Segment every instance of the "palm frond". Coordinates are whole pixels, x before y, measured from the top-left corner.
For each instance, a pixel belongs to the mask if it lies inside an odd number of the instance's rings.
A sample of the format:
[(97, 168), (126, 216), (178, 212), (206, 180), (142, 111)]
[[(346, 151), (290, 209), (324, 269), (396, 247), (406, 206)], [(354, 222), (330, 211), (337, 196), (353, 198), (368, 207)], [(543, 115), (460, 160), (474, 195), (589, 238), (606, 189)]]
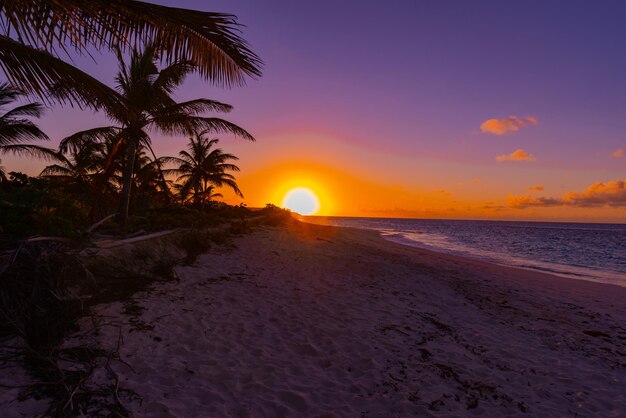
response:
[(119, 107), (120, 96), (116, 95), (114, 90), (80, 70), (45, 51), (23, 44), (5, 36), (0, 36), (0, 67), (11, 83), (20, 87), (27, 93), (35, 94), (44, 102), (51, 103), (53, 98), (63, 103), (76, 104), (82, 107), (87, 106), (98, 108), (112, 108)]
[(189, 152), (185, 150), (181, 150), (179, 153), (179, 155), (181, 158), (181, 165), (184, 163), (189, 164), (194, 162), (194, 158)]
[(3, 147), (15, 144), (26, 142), (33, 140), (49, 140), (48, 136), (37, 127), (33, 122), (26, 119), (5, 121), (0, 117), (0, 146)]
[(39, 175), (41, 177), (54, 177), (58, 176), (71, 177), (73, 172), (70, 168), (64, 167), (58, 164), (53, 164), (44, 168)]
[(155, 116), (173, 114), (173, 115), (180, 114), (198, 115), (202, 113), (215, 111), (216, 112), (229, 113), (232, 109), (231, 105), (208, 99), (196, 99), (183, 102), (176, 103), (158, 111)]
[(202, 131), (206, 132), (219, 133), (231, 133), (242, 138), (252, 141), (255, 141), (255, 139), (249, 132), (233, 123), (232, 123), (220, 118), (206, 118), (196, 117), (195, 124), (194, 125), (199, 127)]
[(184, 114), (176, 113), (174, 114), (160, 114), (149, 121), (147, 125), (148, 129), (157, 129), (165, 133), (172, 135), (183, 135), (192, 133), (199, 130), (207, 131), (217, 133), (231, 133), (235, 135), (251, 141), (255, 141), (254, 137), (244, 129), (232, 123), (220, 118), (211, 118), (196, 116), (191, 116)]
[(195, 67), (189, 62), (175, 62), (160, 70), (158, 77), (154, 80), (153, 87), (157, 90), (161, 90), (168, 94), (172, 94), (176, 87), (180, 86), (183, 82), (187, 74), (191, 73)]
[(56, 156), (57, 154), (56, 150), (35, 145), (29, 144), (14, 144), (10, 145), (0, 146), (0, 153), (11, 153), (15, 155), (24, 156), (33, 158), (37, 158), (50, 161), (52, 160), (56, 160)]
[[(176, 168), (171, 168), (169, 169), (164, 169), (162, 170), (165, 176), (179, 176), (185, 172), (181, 170)], [(177, 177), (176, 181), (178, 181), (178, 178), (180, 177)]]
[(7, 82), (0, 82), (0, 107), (13, 102), (23, 95), (24, 93)]
[(152, 43), (160, 50), (165, 51), (162, 58), (168, 62), (191, 62), (204, 77), (222, 85), (244, 84), (244, 76), (260, 76), (261, 61), (241, 37), (236, 17), (228, 14), (204, 12), (158, 5), (132, 0), (5, 0), (0, 3), (1, 11), (5, 18), (3, 31), (7, 34), (9, 28), (21, 39), (32, 45), (51, 51), (58, 47), (65, 49), (64, 45), (68, 43), (81, 52), (86, 52), (89, 45), (98, 48), (112, 48), (118, 44), (126, 50), (139, 44)]
[(24, 105), (16, 107), (12, 109), (5, 113), (2, 117), (6, 119), (9, 118), (23, 117), (25, 116), (39, 118), (43, 115), (45, 108), (42, 104), (38, 103), (29, 103)]
[(240, 170), (241, 169), (237, 166), (233, 164), (224, 163), (220, 163), (222, 164), (217, 165), (218, 170), (223, 171), (227, 170), (232, 171), (239, 172)]
[(158, 158), (159, 162), (160, 160), (161, 165), (168, 164), (183, 164), (184, 162), (185, 161), (177, 157), (169, 156), (163, 156)]
[(231, 189), (236, 193), (236, 195), (243, 198), (244, 197), (235, 180), (228, 178), (224, 178), (226, 179), (222, 179), (219, 183), (221, 184), (214, 183), (219, 187), (227, 186)]
[(105, 143), (113, 138), (120, 133), (120, 128), (112, 126), (108, 126), (106, 127), (99, 127), (77, 132), (61, 140), (59, 147), (60, 152), (76, 152), (81, 148), (88, 144), (99, 143)]

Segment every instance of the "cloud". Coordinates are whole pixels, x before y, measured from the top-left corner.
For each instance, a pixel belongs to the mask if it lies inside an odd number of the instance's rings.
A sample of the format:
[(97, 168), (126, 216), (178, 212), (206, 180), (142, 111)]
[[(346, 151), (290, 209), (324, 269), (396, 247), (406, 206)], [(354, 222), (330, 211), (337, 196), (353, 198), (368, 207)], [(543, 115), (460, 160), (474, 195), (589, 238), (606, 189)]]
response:
[(478, 178), (473, 178), (471, 182), (473, 182), (471, 183), (477, 185), (481, 183), (481, 180)]
[(556, 198), (548, 198), (544, 197), (536, 198), (529, 195), (523, 196), (515, 196), (509, 195), (507, 198), (507, 202), (510, 207), (518, 209), (522, 209), (530, 207), (540, 207), (559, 206), (563, 205), (563, 200)]
[(623, 149), (617, 149), (611, 153), (611, 156), (615, 158), (620, 158), (624, 156), (625, 154), (625, 150)]
[(495, 135), (503, 135), (511, 132), (515, 132), (530, 125), (538, 125), (538, 119), (534, 116), (522, 117), (522, 118), (515, 116), (509, 116), (501, 119), (488, 119), (481, 123), (480, 128), (483, 133), (487, 133)]
[(562, 198), (548, 198), (544, 197), (536, 198), (529, 195), (523, 196), (518, 196), (508, 195), (507, 200), (508, 205), (513, 208), (522, 209), (529, 207), (540, 207), (561, 206), (580, 207), (587, 208), (608, 206), (611, 207), (626, 207), (626, 178), (619, 180), (594, 183), (582, 192), (573, 192), (565, 193)]
[(509, 207), (501, 205), (493, 204), (495, 203), (488, 202), (488, 203), (482, 206), (481, 209), (493, 210), (496, 211), (505, 211), (510, 209)]
[(521, 149), (519, 149), (508, 155), (507, 154), (499, 155), (495, 158), (499, 162), (510, 160), (515, 161), (525, 160), (526, 161), (534, 161), (535, 157), (532, 155)]
[(572, 206), (589, 207), (609, 206), (614, 207), (626, 207), (626, 179), (612, 181), (595, 183), (581, 193), (574, 192), (566, 193), (563, 197), (564, 203)]
[(544, 191), (544, 187), (540, 185), (538, 185), (534, 186), (528, 187), (528, 190), (535, 191)]

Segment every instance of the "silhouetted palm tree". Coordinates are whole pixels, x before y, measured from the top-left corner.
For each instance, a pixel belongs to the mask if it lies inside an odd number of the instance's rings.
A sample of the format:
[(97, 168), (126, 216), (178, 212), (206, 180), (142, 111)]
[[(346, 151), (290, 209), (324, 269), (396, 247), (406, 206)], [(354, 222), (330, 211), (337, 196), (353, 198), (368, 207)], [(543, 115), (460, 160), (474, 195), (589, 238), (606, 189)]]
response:
[[(42, 105), (38, 103), (30, 103), (21, 105), (7, 111), (0, 116), (0, 153), (11, 153), (42, 157), (46, 158), (54, 152), (52, 150), (31, 144), (26, 143), (33, 140), (48, 140), (47, 135), (43, 132), (28, 117), (39, 118), (42, 114), (44, 109)], [(12, 87), (6, 83), (0, 83), (0, 109), (12, 103), (24, 94), (21, 91)]]
[(217, 132), (229, 132), (250, 140), (255, 140), (248, 132), (234, 124), (219, 118), (208, 118), (199, 115), (211, 110), (225, 112), (231, 111), (232, 106), (208, 99), (198, 99), (177, 103), (171, 96), (172, 92), (182, 83), (185, 77), (192, 69), (192, 65), (185, 62), (176, 62), (161, 70), (157, 66), (158, 54), (154, 47), (149, 46), (143, 52), (133, 51), (128, 66), (124, 61), (119, 50), (118, 54), (120, 69), (116, 80), (117, 90), (110, 89), (110, 95), (115, 96), (114, 105), (105, 108), (107, 116), (118, 125), (91, 129), (79, 132), (61, 141), (60, 147), (62, 151), (77, 149), (89, 142), (109, 142), (113, 145), (108, 156), (108, 160), (103, 169), (103, 178), (110, 176), (114, 162), (122, 156), (122, 186), (119, 213), (122, 226), (126, 224), (129, 209), (134, 168), (137, 151), (143, 147), (151, 151), (149, 131), (157, 131), (172, 135), (190, 134), (195, 129)]
[(166, 203), (170, 203), (170, 194), (169, 187), (162, 170), (160, 161), (157, 159), (151, 159), (144, 150), (137, 153), (135, 164), (135, 172), (133, 178), (133, 190), (135, 190), (135, 194), (143, 204), (146, 207), (155, 202)]
[(71, 189), (78, 192), (87, 193), (93, 192), (94, 178), (100, 171), (106, 158), (104, 151), (106, 144), (91, 143), (73, 151), (67, 156), (58, 151), (54, 156), (55, 163), (47, 166), (40, 174), (40, 177), (44, 177), (56, 180), (67, 186)]
[(96, 80), (60, 59), (60, 52), (67, 55), (68, 46), (80, 53), (87, 53), (91, 50), (111, 49), (118, 47), (126, 52), (141, 44), (151, 44), (165, 52), (162, 58), (167, 63), (188, 62), (205, 78), (222, 85), (244, 84), (245, 76), (259, 76), (261, 62), (239, 35), (236, 17), (228, 14), (204, 12), (152, 4), (133, 0), (2, 0), (0, 6), (0, 66), (9, 80), (29, 93), (36, 93), (44, 100), (48, 100), (50, 91), (63, 101), (95, 106), (110, 105), (106, 89)]
[(239, 160), (236, 156), (226, 153), (221, 149), (212, 147), (218, 143), (219, 139), (210, 139), (206, 136), (210, 132), (205, 130), (194, 134), (188, 145), (188, 151), (184, 150), (179, 153), (179, 157), (163, 157), (159, 159), (164, 163), (172, 163), (178, 165), (176, 169), (163, 170), (168, 174), (177, 175), (176, 181), (181, 184), (179, 192), (182, 201), (186, 201), (191, 194), (192, 199), (199, 207), (206, 201), (218, 196), (212, 194), (214, 187), (229, 187), (239, 196), (243, 196), (236, 182), (235, 177), (227, 171), (239, 171), (239, 167), (229, 161)]

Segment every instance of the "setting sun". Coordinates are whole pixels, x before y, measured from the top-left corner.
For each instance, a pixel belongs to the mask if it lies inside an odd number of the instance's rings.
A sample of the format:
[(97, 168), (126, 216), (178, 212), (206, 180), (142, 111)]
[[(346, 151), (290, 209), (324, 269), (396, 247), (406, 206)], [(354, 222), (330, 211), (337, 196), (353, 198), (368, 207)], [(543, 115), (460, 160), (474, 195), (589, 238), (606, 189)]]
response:
[(301, 215), (312, 215), (318, 212), (320, 208), (320, 203), (318, 198), (311, 189), (304, 187), (297, 187), (287, 192), (281, 204), (282, 207), (289, 209)]

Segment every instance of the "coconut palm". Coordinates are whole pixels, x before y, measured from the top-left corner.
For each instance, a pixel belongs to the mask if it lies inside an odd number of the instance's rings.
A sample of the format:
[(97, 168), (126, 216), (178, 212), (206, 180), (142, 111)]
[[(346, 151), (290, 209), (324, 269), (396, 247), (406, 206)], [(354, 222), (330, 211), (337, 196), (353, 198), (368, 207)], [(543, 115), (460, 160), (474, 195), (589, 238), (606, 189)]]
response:
[(161, 57), (165, 63), (188, 62), (205, 78), (222, 85), (243, 84), (246, 76), (259, 76), (261, 62), (239, 35), (239, 26), (234, 15), (198, 11), (158, 5), (132, 0), (2, 0), (0, 4), (0, 66), (9, 80), (29, 93), (35, 93), (45, 100), (49, 99), (49, 91), (62, 100), (99, 107), (106, 105), (109, 98), (103, 86), (94, 79), (60, 59), (61, 54), (69, 56), (68, 45), (79, 54), (118, 47), (127, 52), (141, 44), (151, 44), (167, 53)]
[(145, 208), (151, 202), (170, 203), (170, 193), (168, 184), (164, 176), (159, 159), (151, 159), (143, 149), (137, 153), (135, 163), (135, 170), (132, 187), (135, 192), (136, 199), (138, 197)]
[(73, 151), (67, 156), (60, 152), (54, 154), (55, 163), (44, 168), (40, 176), (58, 181), (76, 191), (86, 193), (93, 191), (94, 178), (101, 168), (106, 158), (104, 151), (104, 144), (95, 143), (91, 143)]
[[(5, 147), (5, 146), (17, 144), (32, 140), (45, 139), (49, 139), (33, 122), (25, 117), (32, 117), (39, 118), (43, 112), (43, 106), (38, 103), (30, 103), (24, 105), (18, 106), (4, 113), (0, 118), (0, 146)], [(7, 83), (0, 83), (0, 107), (3, 107), (19, 99), (22, 94), (20, 91), (12, 87)]]
[(209, 131), (205, 130), (196, 133), (190, 139), (188, 150), (184, 150), (179, 153), (179, 157), (163, 157), (159, 159), (164, 163), (172, 163), (178, 165), (176, 169), (163, 170), (168, 174), (177, 175), (176, 182), (180, 184), (179, 193), (182, 201), (186, 201), (191, 194), (191, 199), (196, 205), (201, 206), (208, 200), (217, 196), (213, 194), (214, 187), (229, 187), (239, 196), (243, 197), (234, 176), (227, 171), (239, 171), (239, 167), (229, 161), (239, 160), (236, 156), (226, 153), (221, 149), (212, 147), (220, 140), (207, 138)]
[(120, 224), (125, 225), (128, 215), (135, 162), (138, 150), (143, 148), (152, 151), (149, 131), (155, 131), (170, 135), (186, 135), (197, 129), (215, 132), (229, 132), (250, 140), (255, 140), (248, 132), (234, 124), (219, 118), (209, 118), (200, 115), (208, 111), (229, 112), (232, 106), (208, 99), (196, 99), (178, 103), (171, 96), (173, 92), (183, 81), (185, 77), (192, 70), (193, 65), (187, 62), (175, 62), (167, 67), (159, 70), (157, 64), (159, 54), (153, 46), (148, 46), (142, 53), (135, 50), (131, 53), (130, 61), (127, 65), (118, 49), (119, 71), (116, 81), (116, 89), (110, 89), (109, 94), (116, 99), (109, 101), (114, 104), (104, 109), (108, 116), (116, 125), (96, 128), (79, 132), (61, 141), (60, 147), (62, 151), (77, 149), (89, 142), (108, 142), (112, 144), (107, 161), (103, 169), (103, 180), (111, 175), (115, 162), (120, 160), (123, 168), (120, 205), (119, 204)]
[(193, 191), (191, 192), (187, 191), (183, 192), (184, 184), (178, 183), (173, 183), (171, 186), (174, 191), (175, 191), (179, 201), (182, 204), (193, 204), (197, 206), (203, 205), (207, 202), (213, 201), (217, 198), (223, 198), (223, 195), (220, 193), (215, 193), (215, 186), (210, 185), (204, 190), (198, 190), (198, 192)]
[[(37, 127), (35, 123), (27, 118), (31, 117), (38, 118), (42, 115), (44, 108), (40, 103), (27, 103), (13, 108), (7, 111), (0, 116), (0, 153), (11, 153), (48, 158), (53, 154), (52, 150), (32, 144), (26, 143), (33, 140), (49, 140), (48, 136)], [(12, 87), (7, 83), (0, 83), (0, 109), (17, 100), (24, 94), (21, 91)]]

